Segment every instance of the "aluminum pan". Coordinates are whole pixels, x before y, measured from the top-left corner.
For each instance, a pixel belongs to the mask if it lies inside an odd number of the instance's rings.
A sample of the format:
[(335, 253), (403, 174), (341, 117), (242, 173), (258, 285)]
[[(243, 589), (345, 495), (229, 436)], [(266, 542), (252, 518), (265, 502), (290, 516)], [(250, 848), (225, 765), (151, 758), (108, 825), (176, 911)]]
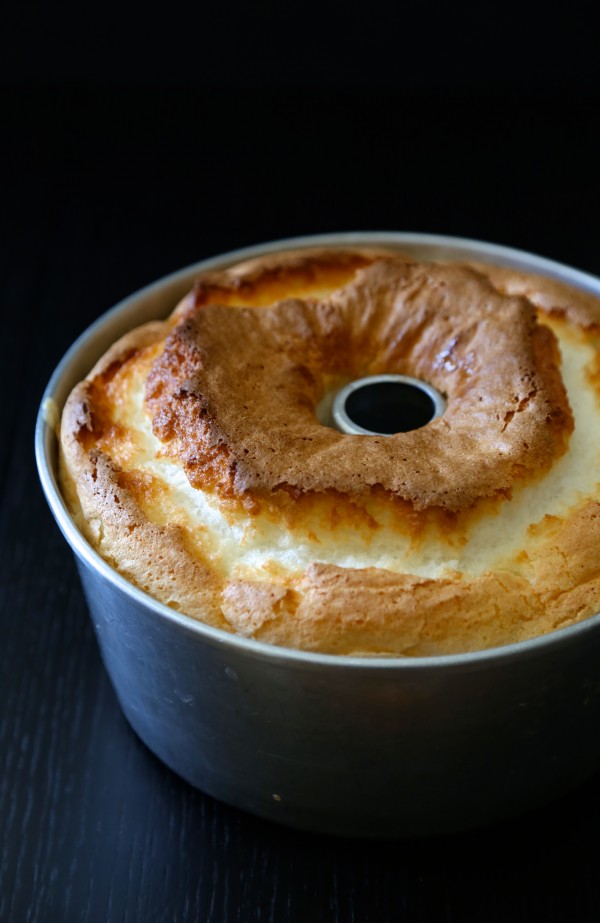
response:
[(289, 826), (323, 832), (367, 836), (421, 835), (454, 831), (494, 821), (543, 803), (590, 776), (600, 765), (600, 630), (600, 615), (538, 639), (476, 653), (424, 658), (348, 658), (284, 649), (225, 633), (165, 607), (122, 578), (90, 547), (71, 520), (56, 483), (56, 416), (70, 391), (115, 338), (138, 323), (167, 314), (198, 272), (221, 267), (268, 252), (303, 246), (390, 245), (422, 257), (488, 260), (554, 277), (600, 294), (600, 281), (567, 267), (504, 247), (430, 235), (364, 233), (293, 239), (237, 251), (183, 269), (127, 298), (93, 324), (63, 357), (44, 394), (36, 426), (36, 454), (41, 483), (54, 517), (75, 554), (102, 656), (124, 713), (139, 736), (160, 759), (194, 786), (235, 806)]

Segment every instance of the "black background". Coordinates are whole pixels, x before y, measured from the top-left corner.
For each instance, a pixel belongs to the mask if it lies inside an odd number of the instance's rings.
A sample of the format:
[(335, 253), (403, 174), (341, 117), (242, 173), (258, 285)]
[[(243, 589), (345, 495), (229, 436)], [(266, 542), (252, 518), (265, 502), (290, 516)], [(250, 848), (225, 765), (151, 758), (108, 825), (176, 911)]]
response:
[(0, 921), (241, 921), (592, 921), (600, 917), (598, 777), (546, 809), (497, 827), (424, 841), (377, 843), (344, 841), (279, 830), (193, 791), (157, 762), (127, 727), (101, 665), (71, 557), (40, 494), (32, 453), (34, 416), (45, 384), (67, 346), (96, 316), (141, 285), (197, 260), (241, 246), (303, 234), (350, 230), (401, 230), (443, 233), (509, 244), (600, 274), (598, 237), (600, 84), (592, 4), (541, 14), (527, 24), (523, 5), (436, 8), (422, 5), (270, 4), (140, 7), (46, 5), (29, 3), (0, 13), (0, 75), (2, 175), (0, 258), (2, 337), (0, 373), (0, 541)]

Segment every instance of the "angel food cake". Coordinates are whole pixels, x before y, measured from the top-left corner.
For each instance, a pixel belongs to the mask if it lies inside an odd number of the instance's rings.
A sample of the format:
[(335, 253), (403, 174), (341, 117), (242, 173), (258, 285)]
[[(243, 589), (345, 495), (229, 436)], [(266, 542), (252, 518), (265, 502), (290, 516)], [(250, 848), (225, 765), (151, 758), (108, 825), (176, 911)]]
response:
[[(390, 250), (326, 249), (283, 252), (203, 275), (165, 321), (145, 324), (120, 339), (71, 393), (62, 416), (60, 473), (63, 492), (74, 519), (93, 547), (122, 575), (165, 605), (223, 630), (276, 645), (340, 655), (421, 656), (472, 651), (532, 638), (585, 619), (600, 610), (600, 301), (591, 294), (544, 278), (490, 265), (418, 261)], [(381, 375), (410, 377), (436, 388), (444, 409), (433, 419), (389, 433), (340, 430), (328, 408), (347, 384)]]

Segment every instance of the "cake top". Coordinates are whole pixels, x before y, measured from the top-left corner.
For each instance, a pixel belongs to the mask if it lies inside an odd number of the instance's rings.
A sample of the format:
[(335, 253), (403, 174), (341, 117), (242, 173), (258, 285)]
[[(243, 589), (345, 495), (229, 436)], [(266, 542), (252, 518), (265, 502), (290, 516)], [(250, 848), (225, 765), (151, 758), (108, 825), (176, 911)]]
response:
[[(276, 253), (202, 277), (166, 320), (142, 325), (115, 343), (70, 395), (61, 418), (61, 487), (73, 517), (94, 548), (121, 574), (164, 604), (215, 627), (269, 643), (325, 653), (407, 656), (471, 651), (534, 637), (586, 618), (600, 609), (600, 300), (557, 281), (493, 266), (418, 261), (389, 251), (323, 249)], [(330, 425), (321, 408), (350, 381), (382, 373), (406, 375), (428, 382), (445, 396), (445, 412), (419, 428), (388, 436), (343, 434)]]
[[(146, 396), (155, 435), (179, 458), (193, 486), (213, 485), (235, 496), (289, 491), (293, 494), (332, 491), (358, 499), (377, 488), (420, 509), (433, 507), (459, 512), (478, 500), (510, 490), (520, 479), (539, 476), (565, 451), (573, 421), (558, 368), (556, 339), (549, 329), (537, 323), (534, 306), (524, 297), (501, 294), (484, 275), (469, 267), (414, 263), (401, 259), (383, 259), (358, 271), (351, 281), (325, 298), (288, 298), (266, 307), (196, 306), (178, 320), (148, 378)], [(319, 422), (316, 409), (331, 385), (381, 373), (409, 375), (431, 383), (448, 399), (445, 414), (425, 427), (387, 437), (344, 434)]]

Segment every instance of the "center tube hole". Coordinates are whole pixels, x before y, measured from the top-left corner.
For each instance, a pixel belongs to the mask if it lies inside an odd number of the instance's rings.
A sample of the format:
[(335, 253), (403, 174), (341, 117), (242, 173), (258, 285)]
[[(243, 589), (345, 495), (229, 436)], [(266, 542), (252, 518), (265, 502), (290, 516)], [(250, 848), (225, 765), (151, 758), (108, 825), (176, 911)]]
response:
[(337, 428), (345, 433), (371, 435), (390, 435), (407, 432), (423, 427), (442, 414), (445, 408), (444, 400), (437, 390), (425, 382), (403, 376), (386, 375), (360, 379), (343, 388), (335, 398), (333, 406), (333, 421)]

